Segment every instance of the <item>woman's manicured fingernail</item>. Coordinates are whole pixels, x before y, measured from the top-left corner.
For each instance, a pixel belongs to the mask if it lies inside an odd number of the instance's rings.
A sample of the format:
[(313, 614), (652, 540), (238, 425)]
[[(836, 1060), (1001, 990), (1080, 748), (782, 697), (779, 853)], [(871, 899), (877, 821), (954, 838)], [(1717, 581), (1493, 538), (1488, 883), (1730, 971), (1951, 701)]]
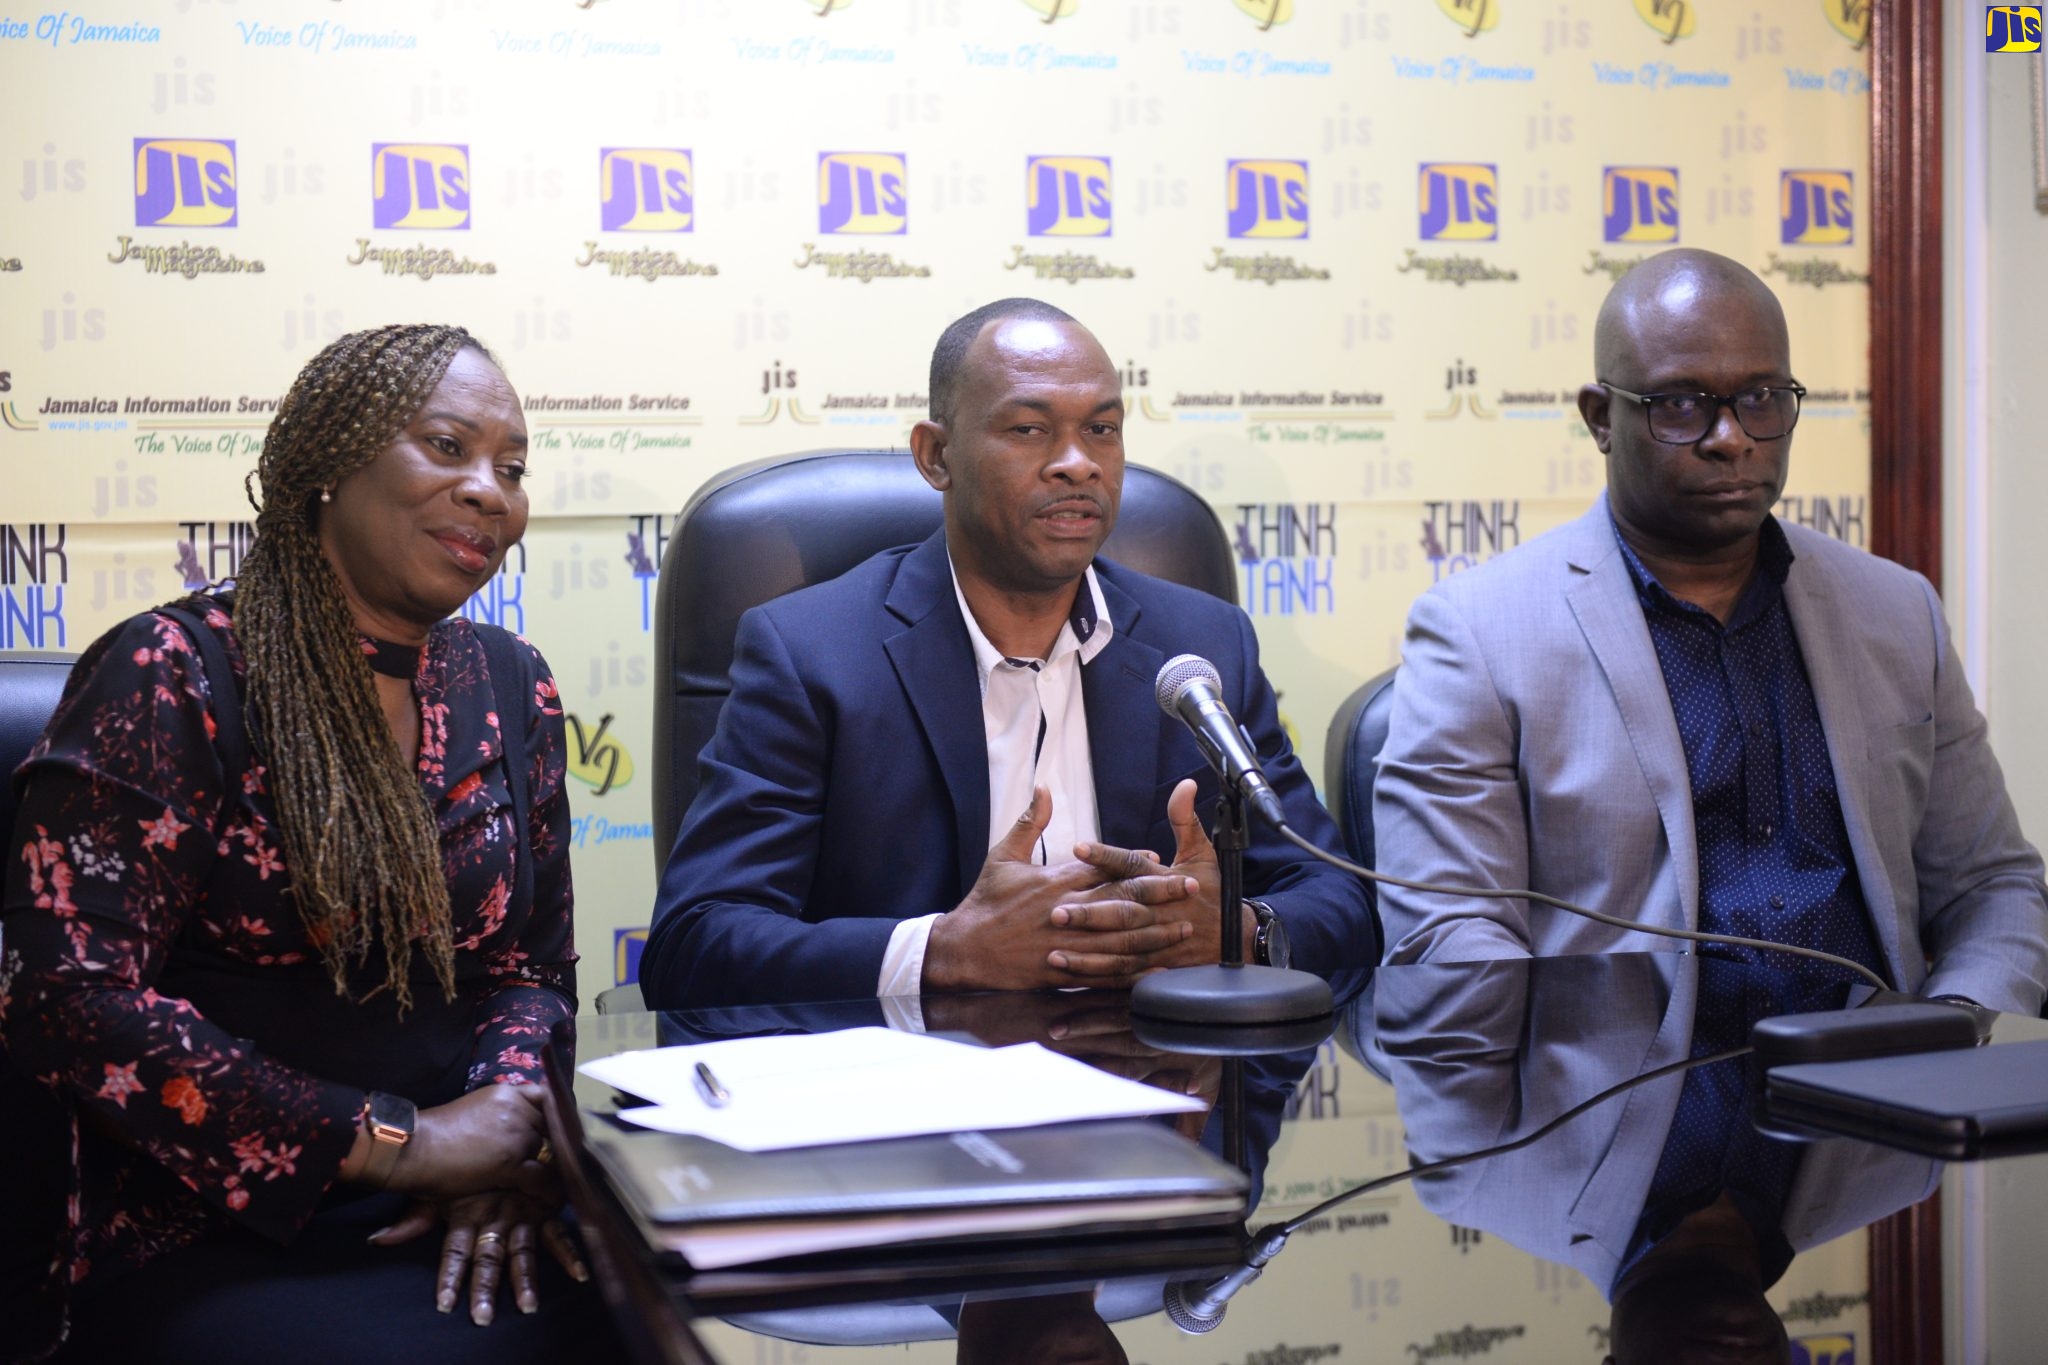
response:
[(472, 1322), (479, 1327), (487, 1327), (492, 1323), (494, 1316), (493, 1306), (487, 1302), (476, 1306), (472, 1309)]
[(451, 1312), (454, 1305), (454, 1294), (449, 1291), (442, 1291), (437, 1298), (437, 1311), (444, 1314)]

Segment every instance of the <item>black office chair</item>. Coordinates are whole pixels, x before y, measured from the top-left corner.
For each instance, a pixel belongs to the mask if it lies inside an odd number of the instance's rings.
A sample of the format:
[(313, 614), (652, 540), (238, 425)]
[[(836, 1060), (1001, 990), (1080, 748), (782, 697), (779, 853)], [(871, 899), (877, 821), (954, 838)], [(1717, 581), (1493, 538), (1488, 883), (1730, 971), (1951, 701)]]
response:
[[(11, 1358), (14, 1348), (9, 1325), (20, 1331), (30, 1319), (29, 1295), (43, 1275), (62, 1228), (65, 1166), (68, 1162), (68, 1129), (61, 1106), (44, 1086), (13, 1069), (0, 1046), (0, 1172), (0, 1359)], [(11, 860), (20, 849), (12, 833), (17, 804), (12, 775), (46, 727), (58, 701), (76, 655), (49, 651), (0, 651), (0, 858)]]
[[(793, 590), (832, 579), (886, 548), (922, 542), (941, 524), (941, 496), (922, 481), (907, 450), (816, 451), (758, 461), (727, 471), (697, 490), (673, 528), (660, 568), (654, 626), (657, 681), (653, 727), (654, 848), (658, 867), (664, 864), (697, 787), (697, 757), (713, 732), (726, 694), (738, 621), (745, 611)], [(1235, 604), (1237, 573), (1229, 542), (1215, 514), (1199, 495), (1162, 472), (1127, 465), (1118, 522), (1102, 553), (1126, 566), (1199, 589)]]
[[(11, 776), (40, 737), (56, 707), (76, 655), (57, 651), (25, 650), (0, 650), (0, 836), (11, 831), (17, 803)], [(15, 851), (9, 842), (8, 857)]]
[[(1367, 680), (1349, 695), (1333, 717), (1326, 738), (1324, 793), (1326, 804), (1341, 833), (1347, 854), (1368, 869), (1375, 866), (1376, 846), (1372, 815), (1372, 800), (1379, 755), (1387, 736), (1397, 667)], [(1384, 1080), (1389, 1076), (1373, 1050), (1374, 990), (1370, 987), (1340, 1009), (1337, 1041), (1340, 1047)], [(1367, 881), (1364, 888), (1370, 904), (1377, 915), (1377, 885)]]
[[(1369, 679), (1346, 698), (1331, 721), (1326, 740), (1324, 793), (1327, 807), (1342, 833), (1346, 849), (1353, 860), (1369, 868), (1375, 866), (1376, 845), (1372, 820), (1372, 801), (1379, 754), (1387, 738), (1397, 667)], [(1367, 895), (1377, 910), (1376, 887), (1367, 882)]]

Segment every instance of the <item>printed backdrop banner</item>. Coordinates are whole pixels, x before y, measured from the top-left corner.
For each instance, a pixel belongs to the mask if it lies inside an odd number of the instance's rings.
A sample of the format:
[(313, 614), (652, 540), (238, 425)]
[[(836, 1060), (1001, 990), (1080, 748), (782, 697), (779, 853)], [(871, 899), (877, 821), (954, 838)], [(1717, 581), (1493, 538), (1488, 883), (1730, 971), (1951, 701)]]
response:
[(234, 570), (249, 533), (242, 489), (281, 391), (318, 346), (348, 330), (405, 319), (461, 322), (494, 347), (523, 398), (534, 439), (531, 532), (470, 613), (527, 632), (556, 665), (571, 718), (584, 990), (631, 975), (657, 866), (649, 829), (652, 586), (673, 516), (698, 484), (736, 462), (830, 445), (900, 445), (924, 408), (929, 349), (946, 321), (995, 296), (1037, 294), (1079, 315), (1124, 370), (1129, 458), (1173, 473), (1212, 501), (1241, 558), (1241, 587), (1297, 743), (1317, 767), (1326, 720), (1354, 685), (1394, 663), (1406, 606), (1426, 586), (1579, 514), (1604, 474), (1575, 408), (1600, 298), (1629, 265), (1673, 243), (1720, 249), (1761, 270), (1787, 303), (1798, 375), (1811, 389), (1783, 514), (1860, 544), (1867, 536), (1867, 10), (1848, 0), (1705, 9), (1677, 0), (767, 0), (176, 4), (0, 13), (7, 149), (18, 164), (0, 247), (0, 647), (81, 647), (127, 613)]
[[(1404, 613), (1418, 591), (1581, 513), (1605, 475), (1575, 408), (1604, 291), (1635, 262), (1674, 243), (1725, 251), (1762, 271), (1787, 304), (1797, 375), (1811, 389), (1782, 515), (1862, 545), (1867, 529), (1868, 6), (1856, 0), (1702, 7), (1680, 0), (363, 0), (99, 5), (0, 10), (7, 210), (0, 218), (0, 646), (79, 649), (125, 615), (235, 571), (250, 534), (242, 487), (287, 382), (320, 345), (346, 331), (405, 319), (460, 322), (493, 346), (523, 398), (534, 441), (531, 531), (468, 613), (528, 634), (554, 663), (568, 715), (584, 997), (635, 973), (657, 865), (650, 823), (653, 580), (675, 513), (701, 482), (737, 462), (820, 447), (898, 445), (925, 410), (929, 348), (950, 318), (1005, 294), (1049, 298), (1091, 326), (1124, 372), (1129, 458), (1171, 472), (1211, 500), (1241, 560), (1240, 587), (1297, 744), (1317, 769), (1327, 720), (1350, 689), (1395, 662)], [(1598, 1291), (1421, 1215), (1404, 1191), (1322, 1234), (1384, 1244), (1353, 1268), (1296, 1266), (1304, 1306), (1295, 1350), (1228, 1325), (1207, 1357), (1173, 1349), (1163, 1324), (1132, 1339), (1134, 1359), (1320, 1359), (1376, 1322), (1417, 1359), (1535, 1358), (1502, 1333), (1526, 1323), (1546, 1359), (1600, 1358)], [(1347, 1123), (1308, 1127), (1275, 1162), (1275, 1213), (1392, 1167), (1401, 1147), (1390, 1105), (1353, 1066)], [(1815, 1359), (1849, 1359), (1862, 1324), (1860, 1241), (1850, 1240), (1782, 1286)], [(1468, 1321), (1472, 1276), (1499, 1290), (1499, 1320)], [(1303, 1087), (1318, 1114), (1335, 1072)]]

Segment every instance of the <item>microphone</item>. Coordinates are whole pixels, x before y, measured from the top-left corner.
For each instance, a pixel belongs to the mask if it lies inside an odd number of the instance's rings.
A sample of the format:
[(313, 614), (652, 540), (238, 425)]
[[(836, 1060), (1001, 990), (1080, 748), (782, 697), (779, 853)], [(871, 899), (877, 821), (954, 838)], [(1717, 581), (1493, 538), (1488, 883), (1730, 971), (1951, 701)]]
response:
[(1194, 1293), (1194, 1281), (1169, 1282), (1164, 1293), (1164, 1312), (1173, 1325), (1188, 1334), (1204, 1334), (1214, 1330), (1222, 1321), (1230, 1298), (1259, 1277), (1265, 1264), (1284, 1246), (1292, 1230), (1291, 1225), (1283, 1224), (1267, 1229), (1258, 1239), (1243, 1265), (1218, 1279), (1199, 1293)]
[(1280, 799), (1264, 775), (1252, 744), (1230, 713), (1221, 695), (1222, 681), (1214, 665), (1199, 656), (1184, 653), (1168, 660), (1156, 677), (1156, 697), (1162, 710), (1182, 720), (1189, 727), (1206, 759), (1264, 820), (1276, 827), (1284, 826), (1287, 820)]

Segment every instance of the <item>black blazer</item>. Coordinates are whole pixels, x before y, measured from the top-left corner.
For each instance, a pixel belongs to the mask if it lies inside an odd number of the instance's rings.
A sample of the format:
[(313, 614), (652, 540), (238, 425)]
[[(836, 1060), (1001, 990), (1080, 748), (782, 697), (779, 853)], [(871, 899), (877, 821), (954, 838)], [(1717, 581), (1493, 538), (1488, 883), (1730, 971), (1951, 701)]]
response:
[[(885, 551), (838, 578), (749, 610), (738, 625), (730, 696), (700, 760), (700, 786), (663, 875), (640, 976), (647, 1001), (656, 1008), (872, 997), (891, 933), (900, 919), (950, 910), (966, 896), (987, 856), (988, 768), (976, 664), (952, 584), (943, 530), (920, 545)], [(1154, 677), (1171, 654), (1197, 652), (1217, 665), (1232, 712), (1250, 730), (1294, 828), (1327, 849), (1342, 845), (1283, 733), (1249, 620), (1234, 605), (1098, 559), (1095, 565), (1112, 626), (1111, 641), (1082, 672), (1102, 840), (1115, 846), (1171, 851), (1176, 843), (1165, 816), (1166, 797), (1181, 778), (1197, 777), (1203, 802), (1213, 801), (1217, 783), (1186, 729), (1158, 709)], [(1381, 947), (1377, 922), (1358, 883), (1257, 828), (1246, 856), (1246, 889), (1283, 915), (1298, 966), (1321, 973), (1376, 965)]]

